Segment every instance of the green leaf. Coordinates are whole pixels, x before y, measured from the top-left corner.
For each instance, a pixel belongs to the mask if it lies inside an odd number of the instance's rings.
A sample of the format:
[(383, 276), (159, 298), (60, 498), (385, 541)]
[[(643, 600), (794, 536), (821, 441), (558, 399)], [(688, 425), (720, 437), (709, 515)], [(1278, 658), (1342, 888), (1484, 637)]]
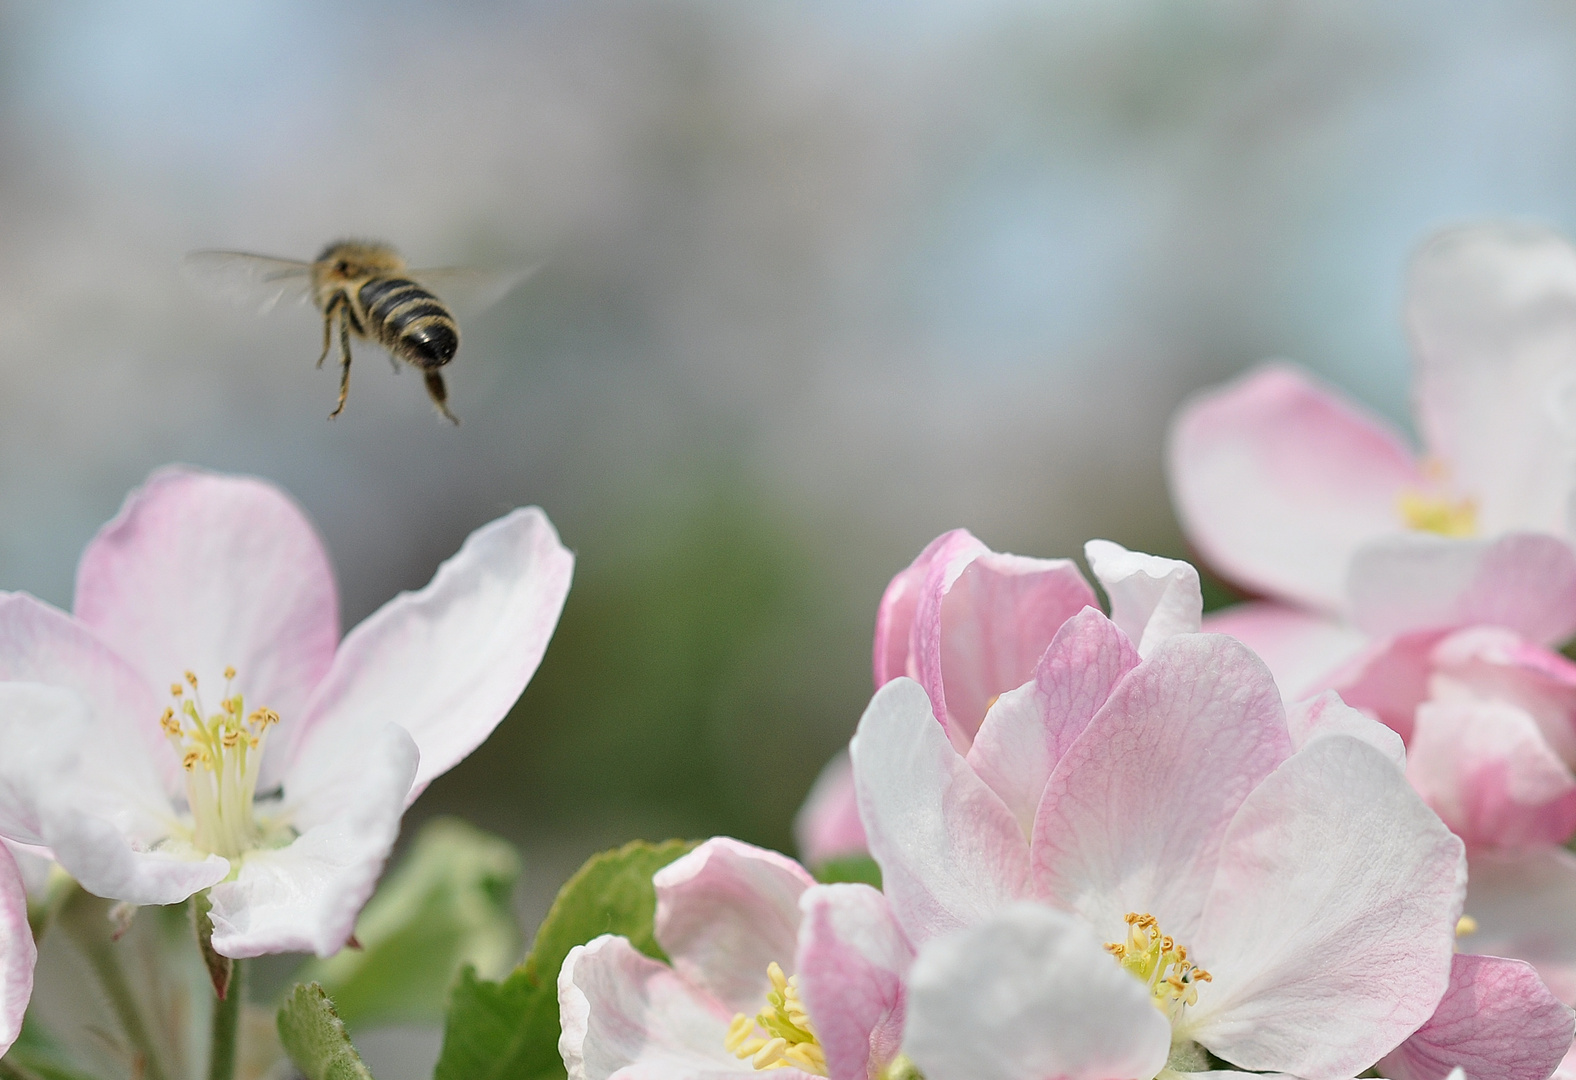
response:
[(557, 1048), (560, 1031), (556, 982), (565, 957), (572, 948), (605, 933), (622, 934), (639, 950), (655, 958), (666, 960), (654, 937), (655, 892), (650, 880), (655, 872), (693, 848), (696, 842), (672, 840), (658, 845), (637, 841), (593, 857), (564, 885), (539, 930), (533, 948), (522, 964), (501, 983), (483, 980), (467, 969), (452, 992), (441, 1055), (434, 1080), (543, 1080), (566, 1075)]
[(857, 855), (828, 860), (815, 869), (815, 878), (823, 884), (842, 883), (864, 883), (880, 890), (882, 883), (881, 870), (874, 860), (867, 855)]
[(280, 1039), (293, 1062), (308, 1080), (372, 1080), (372, 1076), (351, 1042), (343, 1022), (321, 986), (312, 984), (298, 984), (279, 1011), (277, 1022)]
[(389, 1023), (435, 1023), (443, 1016), (445, 999), (456, 974), (468, 964), (490, 979), (504, 976), (521, 954), (521, 932), (512, 908), (512, 894), (520, 873), (520, 859), (513, 846), (458, 819), (438, 818), (426, 824), (397, 868), (389, 875), (358, 919), (356, 937), (361, 949), (347, 948), (328, 960), (308, 962), (296, 977), (301, 981), (318, 981), (332, 998), (342, 1019), (352, 1028)]

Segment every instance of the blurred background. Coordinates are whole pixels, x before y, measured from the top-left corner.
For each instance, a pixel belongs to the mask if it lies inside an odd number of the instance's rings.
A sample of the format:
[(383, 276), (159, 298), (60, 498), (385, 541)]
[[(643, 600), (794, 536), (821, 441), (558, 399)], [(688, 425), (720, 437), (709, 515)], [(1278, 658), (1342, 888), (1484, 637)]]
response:
[[(790, 818), (823, 762), (845, 742), (870, 692), (869, 652), (875, 605), (885, 582), (941, 530), (964, 524), (996, 549), (1070, 556), (1092, 535), (1167, 554), (1184, 554), (1161, 477), (1164, 423), (1182, 397), (1270, 355), (1298, 359), (1405, 424), (1408, 356), (1398, 313), (1407, 254), (1435, 227), (1467, 219), (1508, 215), (1576, 227), (1576, 9), (1553, 0), (1464, 3), (926, 0), (425, 3), (128, 2), (0, 5), (0, 583), (68, 606), (77, 553), (150, 469), (173, 460), (269, 476), (293, 492), (322, 527), (340, 575), (347, 627), (403, 588), (419, 587), (472, 529), (519, 503), (544, 505), (580, 561), (562, 626), (533, 685), (484, 749), (430, 789), (408, 820), (454, 811), (523, 845), (527, 925), (587, 853), (630, 837), (732, 835), (788, 849)], [(222, 246), (303, 259), (342, 234), (386, 238), (417, 264), (542, 265), (505, 303), (470, 321), (449, 381), (459, 430), (436, 417), (415, 378), (362, 347), (346, 413), (330, 424), (337, 372), (313, 370), (321, 330), (308, 308), (256, 315), (196, 293), (177, 271), (184, 251)]]

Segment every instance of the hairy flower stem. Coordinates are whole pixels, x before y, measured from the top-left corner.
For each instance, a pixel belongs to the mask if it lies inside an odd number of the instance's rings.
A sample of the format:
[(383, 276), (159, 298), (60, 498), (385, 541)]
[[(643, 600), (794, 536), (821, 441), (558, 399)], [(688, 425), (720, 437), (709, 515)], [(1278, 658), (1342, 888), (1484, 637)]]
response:
[(236, 1067), (240, 1021), (245, 994), (245, 973), (247, 965), (242, 960), (234, 960), (226, 998), (215, 1000), (213, 1013), (208, 1080), (232, 1080)]
[(146, 1080), (167, 1080), (160, 1055), (147, 1027), (135, 993), (124, 970), (114, 937), (106, 903), (78, 888), (62, 907), (59, 922), (91, 968), (129, 1043), (137, 1058), (135, 1074)]

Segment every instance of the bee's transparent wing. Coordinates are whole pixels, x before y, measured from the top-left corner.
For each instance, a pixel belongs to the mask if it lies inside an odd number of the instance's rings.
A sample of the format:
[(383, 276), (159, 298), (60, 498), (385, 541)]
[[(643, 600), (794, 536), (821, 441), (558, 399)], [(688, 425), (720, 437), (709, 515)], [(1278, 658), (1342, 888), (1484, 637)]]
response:
[(229, 251), (196, 251), (185, 256), (182, 266), (187, 278), (211, 294), (253, 306), (262, 314), (284, 301), (306, 303), (311, 299), (311, 263)]
[(537, 270), (537, 266), (496, 270), (488, 270), (457, 267), (420, 269), (409, 271), (409, 276), (427, 288), (452, 309), (456, 316), (475, 315), (494, 305)]

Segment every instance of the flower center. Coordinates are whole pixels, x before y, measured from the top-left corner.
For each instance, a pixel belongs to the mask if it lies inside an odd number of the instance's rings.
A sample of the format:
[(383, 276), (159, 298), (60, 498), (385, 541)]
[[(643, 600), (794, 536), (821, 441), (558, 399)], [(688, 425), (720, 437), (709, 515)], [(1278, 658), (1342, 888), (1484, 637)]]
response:
[(232, 860), (258, 845), (263, 835), (254, 814), (254, 797), (267, 730), (280, 719), (272, 709), (259, 708), (247, 715), (242, 695), (230, 691), (237, 672), (226, 667), (224, 695), (217, 713), (206, 713), (194, 672), (185, 672), (185, 683), (170, 684), (174, 705), (165, 710), (159, 722), (185, 769), (188, 804), (193, 818), (192, 846)]
[(741, 1059), (752, 1059), (757, 1070), (791, 1067), (822, 1077), (828, 1076), (825, 1056), (808, 1015), (799, 997), (797, 976), (787, 978), (778, 964), (772, 961), (767, 970), (772, 987), (767, 996), (767, 1006), (752, 1018), (742, 1013), (735, 1015), (724, 1040), (725, 1048)]
[(1397, 497), (1397, 509), (1406, 526), (1414, 530), (1430, 532), (1449, 537), (1470, 537), (1477, 533), (1477, 508), (1475, 500), (1468, 498), (1456, 499), (1414, 491), (1404, 491)]
[(1105, 948), (1120, 962), (1121, 966), (1145, 983), (1150, 989), (1156, 1004), (1173, 1022), (1179, 1018), (1183, 1009), (1197, 1002), (1197, 983), (1213, 981), (1210, 973), (1188, 961), (1186, 948), (1176, 945), (1171, 937), (1160, 932), (1157, 920), (1150, 914), (1127, 913), (1125, 920), (1129, 929), (1125, 941), (1106, 943)]

